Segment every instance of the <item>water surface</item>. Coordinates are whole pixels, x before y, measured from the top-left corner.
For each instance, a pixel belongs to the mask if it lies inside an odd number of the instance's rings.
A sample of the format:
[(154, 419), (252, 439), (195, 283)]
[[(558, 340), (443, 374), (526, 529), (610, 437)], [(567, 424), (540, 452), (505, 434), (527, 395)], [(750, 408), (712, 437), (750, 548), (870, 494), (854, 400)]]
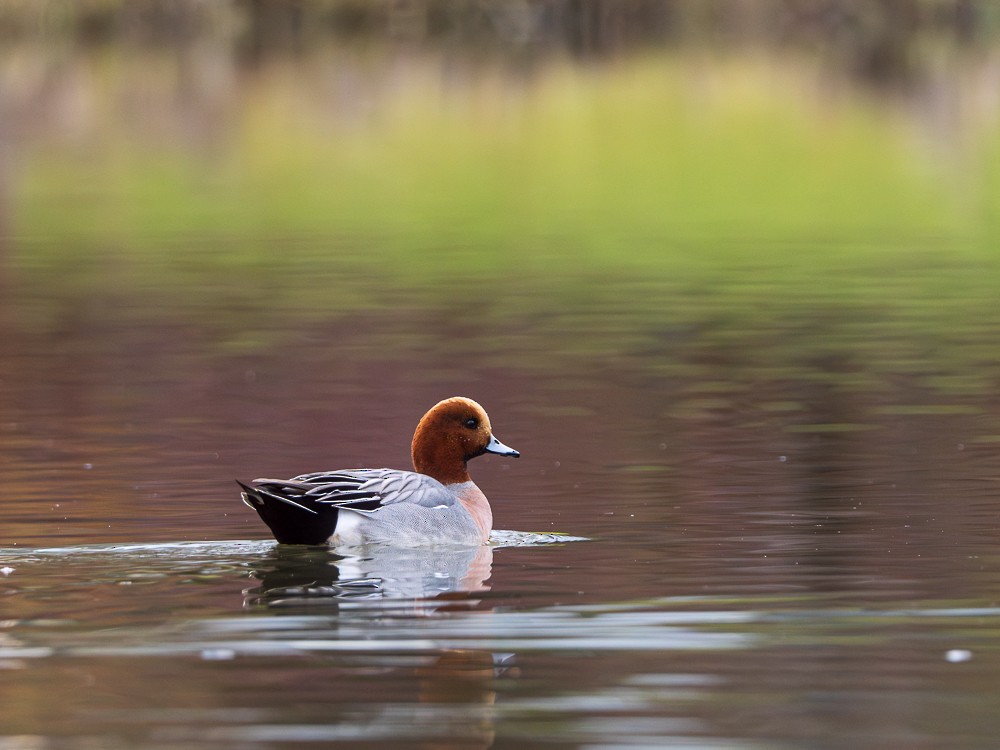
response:
[[(977, 3), (933, 14), (841, 5), (841, 15), (814, 17), (762, 2), (754, 12), (701, 14), (688, 3), (569, 4), (521, 3), (507, 15), (410, 3), (411, 15), (305, 3), (301, 18), (242, 6), (181, 4), (173, 21), (108, 4), (45, 17), (13, 13), (0, 63), (5, 127), (0, 127), (0, 643), (0, 748), (564, 747), (569, 748), (984, 748), (1000, 733), (995, 685), (1000, 649), (1000, 354), (996, 28)], [(477, 458), (470, 470), (492, 502), (497, 530), (491, 548), (351, 551), (276, 546), (232, 481), (342, 467), (408, 465), (411, 430), (430, 404), (459, 393), (485, 404), (497, 433), (521, 459)]]

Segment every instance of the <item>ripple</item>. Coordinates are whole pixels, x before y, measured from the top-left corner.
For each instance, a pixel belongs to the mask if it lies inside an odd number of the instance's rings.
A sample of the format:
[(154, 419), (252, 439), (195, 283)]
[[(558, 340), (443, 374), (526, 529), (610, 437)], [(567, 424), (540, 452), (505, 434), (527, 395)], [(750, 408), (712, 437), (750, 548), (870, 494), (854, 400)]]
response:
[[(26, 562), (60, 557), (86, 555), (98, 556), (187, 560), (203, 558), (207, 556), (221, 558), (264, 554), (279, 546), (274, 540), (236, 540), (232, 541), (189, 541), (158, 543), (100, 544), (59, 547), (24, 548), (0, 548), (0, 562)], [(551, 532), (529, 532), (510, 530), (493, 530), (490, 540), (491, 546), (499, 548), (508, 547), (542, 546), (591, 540), (583, 537)], [(5, 565), (0, 570), (6, 575), (14, 572), (15, 568)]]
[(989, 607), (946, 607), (926, 609), (845, 610), (827, 609), (773, 611), (754, 609), (685, 609), (690, 600), (666, 598), (652, 601), (590, 606), (559, 606), (523, 611), (456, 611), (410, 610), (409, 617), (401, 610), (389, 618), (381, 608), (342, 609), (335, 614), (238, 616), (193, 619), (162, 626), (135, 626), (118, 629), (115, 644), (108, 644), (103, 631), (32, 627), (30, 623), (21, 623), (19, 638), (0, 641), (0, 658), (30, 660), (61, 656), (88, 657), (192, 656), (204, 660), (230, 660), (239, 658), (350, 654), (389, 655), (393, 658), (451, 650), (526, 653), (679, 651), (765, 648), (786, 637), (789, 624), (796, 624), (796, 643), (820, 645), (842, 637), (861, 620), (871, 626), (865, 638), (877, 636), (877, 627), (890, 631), (903, 621), (964, 620), (993, 623), (1000, 617), (1000, 609)]

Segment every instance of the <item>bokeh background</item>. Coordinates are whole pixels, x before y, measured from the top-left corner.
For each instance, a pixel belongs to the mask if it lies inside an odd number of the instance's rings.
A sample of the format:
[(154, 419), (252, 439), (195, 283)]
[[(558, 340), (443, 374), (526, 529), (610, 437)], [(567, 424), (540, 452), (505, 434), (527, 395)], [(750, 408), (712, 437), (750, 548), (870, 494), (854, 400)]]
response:
[[(0, 10), (0, 750), (296, 750), (315, 745), (363, 748), (866, 750), (979, 750), (997, 745), (1000, 724), (1000, 2), (974, 0), (5, 0)], [(431, 404), (456, 393), (479, 399), (520, 460), (480, 457), (469, 468), (494, 507), (497, 548), (332, 550), (274, 544), (232, 480), (356, 466), (407, 466), (413, 425)]]

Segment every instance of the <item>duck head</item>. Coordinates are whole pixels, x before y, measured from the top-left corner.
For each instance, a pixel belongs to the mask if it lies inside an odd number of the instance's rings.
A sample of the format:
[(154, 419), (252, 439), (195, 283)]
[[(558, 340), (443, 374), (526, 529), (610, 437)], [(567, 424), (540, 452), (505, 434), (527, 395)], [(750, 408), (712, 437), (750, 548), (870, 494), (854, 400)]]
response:
[(418, 423), (411, 446), (412, 461), (416, 471), (432, 477), (445, 484), (461, 483), (471, 481), (467, 468), (467, 461), (485, 453), (493, 453), (518, 458), (519, 452), (503, 444), (493, 434), (488, 415), (478, 403), (465, 397), (453, 397), (440, 402), (430, 409)]

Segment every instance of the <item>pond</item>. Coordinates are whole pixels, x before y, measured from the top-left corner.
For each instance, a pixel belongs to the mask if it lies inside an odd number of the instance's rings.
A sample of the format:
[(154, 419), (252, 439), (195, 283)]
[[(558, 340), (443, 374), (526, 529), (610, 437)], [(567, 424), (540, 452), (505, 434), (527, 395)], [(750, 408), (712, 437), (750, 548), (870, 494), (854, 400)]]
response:
[[(939, 3), (939, 13), (837, 2), (838, 13), (815, 16), (780, 1), (705, 14), (696, 2), (560, 3), (479, 4), (310, 4), (80, 3), (71, 13), (48, 1), (4, 13), (0, 73), (0, 447), (0, 748), (663, 748), (989, 748), (1000, 731), (1000, 305), (999, 30), (986, 4)], [(408, 468), (411, 432), (427, 407), (452, 394), (476, 398), (519, 459), (484, 455), (469, 470), (494, 507), (492, 546), (352, 550), (276, 545), (233, 481), (360, 466)]]

